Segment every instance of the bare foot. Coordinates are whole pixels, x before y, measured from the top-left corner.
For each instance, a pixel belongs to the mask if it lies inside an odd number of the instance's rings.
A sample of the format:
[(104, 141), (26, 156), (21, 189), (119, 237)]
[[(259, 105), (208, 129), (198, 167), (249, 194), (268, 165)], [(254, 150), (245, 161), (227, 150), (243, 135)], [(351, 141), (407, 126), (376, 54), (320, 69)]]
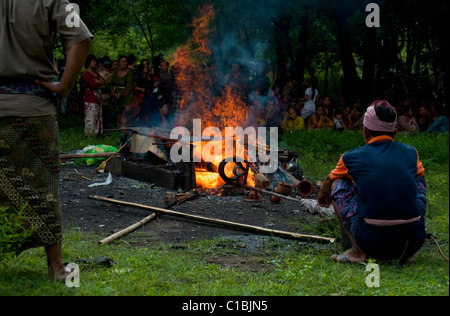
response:
[(416, 260), (418, 256), (418, 252), (415, 253), (411, 256), (407, 258), (402, 262), (404, 263), (410, 263)]
[(334, 254), (330, 257), (333, 260), (337, 262), (350, 262), (354, 263), (363, 262), (367, 259), (365, 254), (360, 250), (356, 248), (353, 247), (348, 250), (342, 254), (338, 255)]
[(49, 275), (50, 279), (57, 281), (61, 281), (64, 282), (68, 276), (72, 273), (72, 271), (68, 269), (63, 265), (61, 266), (53, 267), (49, 267)]

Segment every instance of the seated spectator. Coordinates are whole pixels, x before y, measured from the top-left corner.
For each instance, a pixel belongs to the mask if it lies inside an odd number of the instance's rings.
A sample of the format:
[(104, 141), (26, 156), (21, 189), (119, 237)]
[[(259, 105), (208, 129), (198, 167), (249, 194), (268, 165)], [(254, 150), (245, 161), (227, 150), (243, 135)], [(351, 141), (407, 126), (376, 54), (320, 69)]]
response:
[(444, 133), (449, 131), (449, 121), (447, 109), (440, 105), (436, 105), (435, 108), (436, 112), (438, 116), (437, 120), (435, 121), (425, 133), (426, 134), (430, 132), (440, 132)]
[(399, 132), (410, 133), (415, 133), (419, 131), (419, 127), (417, 122), (413, 114), (413, 110), (412, 106), (408, 105), (408, 106), (404, 108), (404, 113), (398, 117), (398, 122), (397, 127)]
[(433, 119), (431, 118), (429, 108), (425, 105), (421, 105), (418, 110), (418, 112), (416, 116), (416, 120), (418, 124), (420, 132), (424, 133), (433, 123)]
[(363, 117), (362, 112), (360, 108), (357, 107), (352, 109), (349, 115), (345, 117), (344, 121), (348, 130), (358, 130), (362, 129), (362, 121)]
[(289, 107), (287, 112), (286, 113), (282, 122), (281, 127), (283, 132), (290, 132), (296, 130), (304, 129), (305, 128), (304, 119), (298, 115), (294, 107)]
[(322, 100), (321, 105), (322, 105), (324, 110), (324, 114), (329, 118), (333, 118), (334, 114), (334, 109), (331, 102), (331, 98), (329, 96), (325, 96)]
[(334, 114), (333, 119), (335, 129), (339, 131), (342, 131), (347, 128), (346, 127), (343, 118), (343, 111), (339, 109), (337, 109)]
[(312, 130), (313, 129), (320, 129), (324, 127), (334, 127), (335, 124), (332, 119), (328, 118), (324, 113), (323, 105), (319, 105), (316, 110), (316, 113), (311, 116), (308, 120), (308, 129)]

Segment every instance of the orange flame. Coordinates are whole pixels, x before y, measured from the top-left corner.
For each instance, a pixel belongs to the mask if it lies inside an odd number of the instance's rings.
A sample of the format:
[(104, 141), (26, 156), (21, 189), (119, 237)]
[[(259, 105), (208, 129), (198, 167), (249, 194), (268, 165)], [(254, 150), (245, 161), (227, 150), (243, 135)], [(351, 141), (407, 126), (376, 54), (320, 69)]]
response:
[[(181, 93), (182, 98), (178, 105), (178, 126), (188, 126), (192, 119), (201, 118), (203, 127), (217, 127), (224, 132), (224, 128), (242, 126), (247, 121), (248, 109), (244, 101), (227, 86), (221, 96), (214, 98), (210, 89), (212, 80), (204, 66), (211, 56), (211, 51), (208, 46), (208, 41), (211, 30), (210, 23), (216, 17), (212, 4), (207, 4), (199, 9), (197, 16), (192, 23), (194, 30), (191, 38), (174, 52), (168, 59), (175, 76), (175, 84)], [(220, 187), (224, 182), (217, 172), (196, 172), (197, 186), (207, 189)], [(216, 156), (212, 163), (217, 167), (224, 158), (224, 151), (220, 153), (214, 153)], [(250, 169), (248, 177), (248, 184), (254, 186), (253, 173)], [(225, 167), (233, 169), (233, 164), (229, 163)], [(205, 143), (200, 144), (200, 155)], [(226, 148), (223, 143), (222, 149)]]

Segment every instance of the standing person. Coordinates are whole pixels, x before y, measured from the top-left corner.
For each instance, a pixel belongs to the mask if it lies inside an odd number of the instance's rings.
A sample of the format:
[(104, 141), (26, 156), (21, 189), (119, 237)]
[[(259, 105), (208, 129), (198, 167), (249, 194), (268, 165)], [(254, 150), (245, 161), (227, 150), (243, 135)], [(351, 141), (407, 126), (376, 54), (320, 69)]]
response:
[[(62, 247), (62, 233), (60, 193), (59, 189), (60, 153), (58, 128), (53, 94), (63, 97), (67, 97), (75, 84), (89, 52), (92, 35), (81, 20), (79, 27), (70, 27), (65, 23), (70, 12), (65, 10), (70, 3), (66, 0), (28, 1), (24, 6), (24, 1), (10, 0), (1, 0), (0, 5), (0, 53), (3, 61), (0, 66), (0, 206), (20, 209), (25, 206), (24, 211), (28, 227), (33, 229), (33, 235), (21, 249), (43, 246), (46, 251), (49, 274), (52, 279), (63, 280), (71, 273), (64, 266), (61, 255)], [(53, 56), (52, 40), (55, 33), (59, 33), (66, 49), (66, 66), (60, 82), (52, 82), (52, 78), (57, 74)]]
[(351, 248), (340, 255), (332, 255), (332, 259), (339, 262), (363, 262), (369, 257), (380, 259), (398, 259), (402, 262), (409, 262), (415, 259), (417, 253), (424, 243), (425, 233), (426, 194), (423, 165), (415, 148), (395, 141), (397, 115), (393, 107), (386, 101), (375, 101), (367, 110), (364, 116), (363, 134), (366, 145), (349, 151), (342, 155), (336, 167), (325, 179), (318, 195), (318, 204), (327, 207), (332, 204), (340, 223), (351, 243)]
[(113, 98), (114, 102), (112, 102), (111, 109), (112, 114), (115, 118), (118, 126), (124, 126), (123, 117), (124, 112), (125, 108), (133, 102), (133, 92), (134, 80), (132, 71), (129, 69), (127, 57), (125, 56), (120, 56), (119, 61), (120, 68), (115, 71), (109, 84), (111, 89), (111, 94)]
[(101, 95), (102, 101), (101, 107), (103, 119), (103, 127), (110, 128), (114, 128), (111, 121), (110, 107), (111, 103), (110, 101), (111, 93), (109, 86), (109, 82), (111, 81), (114, 71), (112, 71), (112, 64), (111, 59), (107, 56), (103, 56), (103, 71), (99, 72), (99, 75), (106, 81), (106, 86), (102, 87), (101, 91)]
[(318, 101), (319, 96), (318, 95), (318, 91), (316, 87), (317, 83), (313, 80), (309, 78), (306, 83), (307, 84), (307, 88), (305, 91), (305, 98), (303, 99), (307, 102), (305, 102), (301, 112), (301, 117), (303, 117), (305, 121), (306, 120), (313, 115), (316, 111), (316, 105)]
[(89, 55), (86, 60), (85, 67), (86, 69), (82, 76), (84, 82), (86, 86), (84, 97), (84, 122), (85, 126), (84, 133), (85, 137), (98, 136), (103, 136), (103, 122), (101, 88), (106, 86), (106, 81), (100, 74), (96, 72), (97, 64), (97, 58), (93, 55)]
[(173, 73), (169, 70), (169, 62), (167, 61), (162, 61), (160, 64), (160, 71), (159, 75), (160, 81), (159, 87), (164, 100), (164, 102), (168, 102), (170, 104), (172, 101), (172, 97), (174, 81)]
[(113, 60), (111, 65), (111, 69), (113, 73), (114, 72), (119, 69), (119, 61), (117, 60)]

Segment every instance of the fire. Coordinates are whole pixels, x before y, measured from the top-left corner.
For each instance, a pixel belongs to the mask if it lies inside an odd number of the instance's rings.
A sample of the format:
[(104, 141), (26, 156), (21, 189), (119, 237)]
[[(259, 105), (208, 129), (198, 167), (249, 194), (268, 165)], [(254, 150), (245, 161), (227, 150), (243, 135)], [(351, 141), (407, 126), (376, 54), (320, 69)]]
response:
[[(211, 4), (207, 4), (199, 9), (197, 18), (192, 22), (193, 32), (192, 37), (175, 51), (168, 59), (175, 76), (175, 84), (180, 98), (176, 106), (178, 126), (188, 126), (192, 119), (201, 118), (204, 127), (217, 127), (223, 131), (225, 127), (231, 127), (244, 126), (248, 113), (248, 109), (245, 103), (230, 87), (226, 87), (220, 97), (213, 96), (210, 88), (212, 80), (205, 66), (211, 56), (211, 51), (208, 46), (208, 41), (211, 30), (211, 23), (215, 18), (214, 8)], [(204, 189), (217, 188), (225, 183), (216, 171), (197, 170), (196, 175), (197, 186)], [(216, 170), (222, 160), (229, 157), (224, 157), (224, 152), (214, 153), (213, 164)], [(194, 156), (201, 157), (205, 142), (194, 143), (195, 149)], [(247, 185), (254, 185), (253, 171), (249, 170)], [(228, 163), (225, 168), (232, 170), (225, 170), (226, 174), (232, 176), (233, 163)]]
[[(197, 187), (201, 187), (203, 189), (217, 188), (225, 184), (225, 182), (220, 176), (218, 172), (220, 163), (222, 162), (225, 156), (225, 147), (224, 140), (220, 140), (223, 149), (221, 153), (211, 153), (214, 159), (210, 163), (211, 167), (209, 168), (212, 170), (196, 168), (196, 181)], [(194, 152), (193, 154), (194, 160), (200, 160), (202, 157), (202, 153), (205, 146), (208, 143), (215, 142), (213, 141), (208, 142), (202, 141), (198, 142), (194, 142)], [(233, 170), (236, 165), (234, 162), (230, 162), (225, 165), (224, 172), (227, 177), (232, 178), (234, 175)], [(247, 179), (247, 185), (255, 186), (254, 176), (254, 172), (249, 168)], [(246, 167), (245, 162), (242, 166)]]

